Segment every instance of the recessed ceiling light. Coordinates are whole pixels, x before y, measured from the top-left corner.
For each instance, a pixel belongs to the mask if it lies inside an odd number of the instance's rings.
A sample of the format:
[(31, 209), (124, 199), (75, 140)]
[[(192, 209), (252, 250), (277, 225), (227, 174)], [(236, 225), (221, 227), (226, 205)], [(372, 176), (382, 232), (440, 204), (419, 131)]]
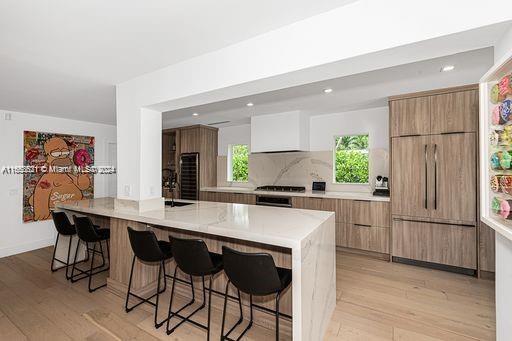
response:
[(191, 115), (194, 116), (198, 116), (199, 114), (195, 112)]
[(251, 102), (249, 102), (245, 105), (249, 107), (251, 107), (255, 105)]
[(327, 88), (323, 90), (325, 94), (326, 93), (330, 93), (334, 90), (331, 88)]
[(443, 72), (447, 72), (452, 71), (456, 68), (455, 67), (454, 65), (448, 65), (444, 66), (441, 70)]

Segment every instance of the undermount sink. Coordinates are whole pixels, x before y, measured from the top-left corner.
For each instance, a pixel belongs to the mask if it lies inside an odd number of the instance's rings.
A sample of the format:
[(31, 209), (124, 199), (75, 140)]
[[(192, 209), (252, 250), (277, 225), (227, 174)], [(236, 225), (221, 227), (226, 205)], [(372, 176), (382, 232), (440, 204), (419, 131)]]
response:
[(187, 202), (171, 201), (166, 201), (165, 204), (166, 206), (175, 207), (180, 207), (190, 205), (194, 203), (191, 203)]

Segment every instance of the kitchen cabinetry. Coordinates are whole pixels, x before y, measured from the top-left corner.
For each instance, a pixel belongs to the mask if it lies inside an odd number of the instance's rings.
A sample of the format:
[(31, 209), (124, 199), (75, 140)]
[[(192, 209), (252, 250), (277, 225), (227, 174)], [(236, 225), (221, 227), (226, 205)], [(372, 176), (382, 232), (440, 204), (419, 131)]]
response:
[(389, 253), (390, 215), (390, 208), (388, 202), (383, 202), (364, 200), (356, 200), (302, 197), (292, 197), (292, 208), (334, 211), (336, 216), (336, 246), (382, 253)]
[(480, 257), (479, 260), (480, 270), (488, 272), (495, 272), (495, 231), (487, 225), (480, 221), (479, 245), (480, 243), (479, 253)]
[(202, 191), (200, 194), (200, 201), (210, 201), (217, 202), (232, 203), (247, 204), (252, 205), (256, 204), (256, 195), (252, 194), (235, 193), (221, 192), (217, 192)]
[(459, 133), (457, 134), (450, 134), (393, 138), (392, 145), (392, 172), (393, 186), (391, 187), (393, 215), (418, 218), (428, 218), (466, 224), (476, 224), (476, 200), (477, 176), (476, 156), (476, 133)]
[[(218, 129), (213, 127), (198, 125), (164, 130), (162, 139), (163, 143), (163, 168), (167, 168), (164, 162), (171, 163), (167, 160), (172, 160), (175, 166), (172, 170), (177, 173), (178, 182), (180, 178), (179, 156), (184, 153), (199, 153), (199, 186), (205, 187), (216, 186), (217, 182), (217, 166), (218, 144)], [(175, 141), (170, 144), (169, 141)]]
[[(478, 185), (477, 164), (478, 91), (475, 85), (390, 98), (391, 162), (391, 210), (393, 219), (392, 228), (392, 256), (399, 260), (405, 259), (476, 270), (477, 266), (477, 189)], [(425, 127), (419, 127), (420, 121)]]
[(473, 85), (459, 87), (391, 97), (389, 102), (390, 112), (390, 137), (422, 135), (451, 133), (462, 132), (476, 132), (478, 127), (478, 87)]
[(447, 265), (461, 268), (476, 269), (477, 264), (476, 257), (476, 226), (468, 226), (444, 224), (425, 221), (410, 221), (398, 219), (393, 219), (393, 256), (403, 258)]

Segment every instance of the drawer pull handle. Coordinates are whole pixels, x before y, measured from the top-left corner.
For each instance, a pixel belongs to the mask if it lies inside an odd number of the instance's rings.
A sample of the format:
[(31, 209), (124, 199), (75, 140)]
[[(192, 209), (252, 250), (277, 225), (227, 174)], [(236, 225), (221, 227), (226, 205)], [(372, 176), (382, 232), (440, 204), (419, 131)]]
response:
[(371, 225), (363, 224), (354, 224), (354, 226), (363, 227), (367, 227), (367, 228), (371, 227)]

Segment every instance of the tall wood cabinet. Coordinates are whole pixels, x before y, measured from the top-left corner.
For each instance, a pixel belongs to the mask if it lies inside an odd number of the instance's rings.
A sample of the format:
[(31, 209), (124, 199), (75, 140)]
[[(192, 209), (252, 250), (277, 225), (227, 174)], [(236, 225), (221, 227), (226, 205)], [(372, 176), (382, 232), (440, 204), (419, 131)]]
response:
[(478, 90), (475, 85), (414, 94), (390, 98), (391, 171), (392, 243), (392, 254), (395, 260), (411, 260), (473, 270), (477, 270), (477, 228), (478, 224), (477, 195), (478, 182), (477, 169)]
[[(199, 183), (200, 187), (213, 187), (217, 185), (217, 166), (218, 144), (218, 128), (200, 125), (194, 125), (185, 127), (163, 130), (163, 148), (162, 152), (164, 156), (163, 161), (163, 166), (169, 156), (175, 157), (175, 169), (179, 180), (180, 176), (180, 167), (179, 163), (180, 155), (184, 153), (199, 153)], [(175, 153), (167, 148), (176, 148)], [(175, 141), (174, 144), (169, 143), (168, 141)], [(179, 197), (179, 190), (176, 196)]]

